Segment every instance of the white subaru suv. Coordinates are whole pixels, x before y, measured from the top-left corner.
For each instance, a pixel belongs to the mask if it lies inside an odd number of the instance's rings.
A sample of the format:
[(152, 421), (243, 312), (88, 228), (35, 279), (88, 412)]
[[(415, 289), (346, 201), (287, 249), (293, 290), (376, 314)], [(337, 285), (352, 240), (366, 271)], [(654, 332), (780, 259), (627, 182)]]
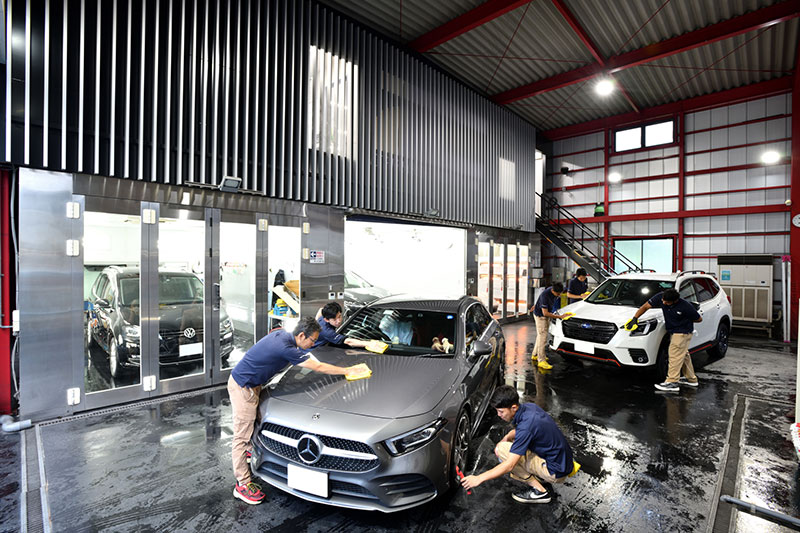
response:
[(650, 309), (638, 319), (638, 328), (629, 332), (621, 327), (632, 318), (638, 308), (656, 294), (670, 288), (677, 288), (681, 298), (694, 304), (703, 320), (695, 325), (694, 335), (689, 348), (691, 354), (706, 349), (713, 358), (723, 358), (728, 348), (728, 338), (732, 322), (730, 301), (713, 277), (700, 271), (685, 271), (672, 274), (641, 272), (618, 275), (607, 279), (594, 290), (585, 300), (571, 304), (561, 309), (559, 313), (575, 313), (568, 320), (554, 320), (549, 328), (553, 338), (550, 348), (562, 355), (565, 359), (576, 358), (591, 360), (621, 367), (651, 367), (657, 380), (664, 381), (668, 366), (668, 338), (661, 309)]

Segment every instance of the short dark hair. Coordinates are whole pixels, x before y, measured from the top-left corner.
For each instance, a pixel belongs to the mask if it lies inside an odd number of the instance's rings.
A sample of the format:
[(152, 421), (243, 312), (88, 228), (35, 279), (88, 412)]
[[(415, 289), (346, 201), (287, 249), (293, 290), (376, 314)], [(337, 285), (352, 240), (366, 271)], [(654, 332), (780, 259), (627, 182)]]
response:
[(680, 298), (679, 293), (676, 289), (671, 288), (664, 291), (662, 295), (662, 300), (668, 302), (676, 302)]
[(587, 271), (583, 268), (578, 268), (576, 271), (576, 277), (579, 276), (588, 276)]
[(326, 319), (335, 319), (338, 314), (342, 312), (342, 308), (339, 303), (335, 302), (330, 302), (322, 308), (322, 317)]
[(496, 389), (491, 399), (491, 404), (494, 409), (505, 408), (509, 408), (515, 405), (520, 405), (519, 395), (516, 389), (509, 385), (504, 385)]
[(559, 282), (555, 282), (551, 287), (552, 290), (557, 293), (562, 293), (564, 289), (563, 283)]
[(311, 337), (314, 333), (318, 333), (322, 330), (319, 324), (313, 317), (306, 317), (301, 319), (295, 328), (293, 334), (295, 337), (302, 333), (307, 337)]

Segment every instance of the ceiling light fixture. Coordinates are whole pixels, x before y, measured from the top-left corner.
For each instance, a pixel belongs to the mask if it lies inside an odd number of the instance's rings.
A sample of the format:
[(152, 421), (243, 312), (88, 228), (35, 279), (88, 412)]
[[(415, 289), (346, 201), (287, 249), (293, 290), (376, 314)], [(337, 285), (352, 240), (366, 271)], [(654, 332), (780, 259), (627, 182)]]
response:
[(611, 183), (619, 183), (622, 179), (622, 175), (618, 172), (613, 172), (608, 175), (608, 181)]
[(761, 161), (765, 164), (773, 164), (777, 163), (780, 159), (780, 155), (777, 151), (771, 150), (763, 153), (761, 157)]
[(611, 94), (615, 89), (614, 83), (611, 79), (607, 78), (602, 78), (595, 86), (595, 90), (599, 96), (607, 96)]

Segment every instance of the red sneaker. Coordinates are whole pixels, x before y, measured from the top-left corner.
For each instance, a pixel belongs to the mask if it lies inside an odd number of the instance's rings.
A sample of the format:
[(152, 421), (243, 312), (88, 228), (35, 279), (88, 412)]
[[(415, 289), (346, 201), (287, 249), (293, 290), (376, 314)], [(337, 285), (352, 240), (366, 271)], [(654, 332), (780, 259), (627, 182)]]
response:
[(266, 495), (261, 491), (261, 487), (255, 483), (251, 482), (246, 485), (240, 485), (237, 483), (233, 492), (234, 497), (238, 498), (248, 504), (255, 505), (262, 503)]

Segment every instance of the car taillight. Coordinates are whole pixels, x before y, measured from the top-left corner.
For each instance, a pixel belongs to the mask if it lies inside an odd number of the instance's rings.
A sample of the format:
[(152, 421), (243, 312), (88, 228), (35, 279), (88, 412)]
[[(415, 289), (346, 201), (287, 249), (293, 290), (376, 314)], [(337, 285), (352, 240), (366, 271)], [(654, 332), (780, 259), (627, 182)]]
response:
[(726, 293), (726, 297), (730, 305), (731, 302), (732, 304), (730, 296), (727, 294)]

